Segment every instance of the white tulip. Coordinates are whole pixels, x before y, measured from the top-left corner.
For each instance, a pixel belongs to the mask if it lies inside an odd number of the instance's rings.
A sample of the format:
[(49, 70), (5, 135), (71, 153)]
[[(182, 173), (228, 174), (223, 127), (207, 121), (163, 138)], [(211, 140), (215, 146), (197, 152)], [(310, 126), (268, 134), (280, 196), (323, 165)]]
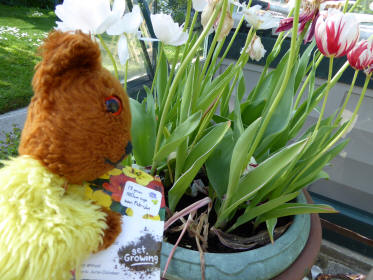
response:
[(208, 1), (206, 0), (192, 0), (193, 8), (195, 10), (199, 12), (202, 12), (206, 7), (208, 3)]
[(188, 34), (185, 32), (183, 32), (183, 28), (173, 21), (172, 17), (170, 15), (162, 14), (154, 14), (156, 15), (151, 15), (151, 19), (155, 35), (159, 40), (165, 44), (176, 46), (180, 45), (185, 44), (188, 38)]
[(277, 27), (279, 23), (279, 19), (275, 18), (268, 12), (261, 10), (261, 6), (260, 5), (256, 5), (252, 7), (251, 6), (248, 10), (245, 6), (243, 9), (245, 20), (257, 30), (262, 29), (269, 29), (275, 27)]
[(125, 35), (121, 35), (119, 40), (118, 43), (118, 53), (120, 64), (125, 65), (127, 61), (129, 58), (129, 53), (127, 39)]
[(134, 5), (132, 11), (132, 12), (124, 14), (124, 16), (118, 19), (116, 23), (115, 23), (106, 30), (107, 34), (112, 35), (119, 35), (124, 33), (131, 34), (136, 34), (140, 26), (143, 21), (142, 15), (140, 9), (138, 5)]
[(66, 0), (61, 4), (56, 6), (55, 12), (61, 21), (56, 22), (58, 30), (65, 31), (69, 31), (80, 30), (85, 33), (100, 34), (104, 32), (122, 16), (125, 8), (125, 0), (115, 0), (111, 9), (110, 0)]

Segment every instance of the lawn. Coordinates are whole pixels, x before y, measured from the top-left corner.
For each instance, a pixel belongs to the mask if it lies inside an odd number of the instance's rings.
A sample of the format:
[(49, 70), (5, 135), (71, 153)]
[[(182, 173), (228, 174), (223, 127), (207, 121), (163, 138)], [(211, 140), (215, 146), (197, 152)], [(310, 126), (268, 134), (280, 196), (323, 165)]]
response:
[[(28, 105), (33, 94), (31, 84), (35, 66), (40, 59), (36, 54), (38, 46), (42, 43), (42, 41), (53, 28), (57, 19), (53, 11), (42, 10), (37, 8), (15, 7), (7, 6), (0, 4), (0, 114), (16, 109), (24, 107)], [(144, 75), (146, 73), (143, 56), (137, 39), (133, 38), (129, 44), (131, 54), (128, 71), (128, 80)], [(109, 48), (116, 57), (117, 54), (117, 39), (103, 34), (104, 39)], [(102, 50), (103, 58), (103, 65), (111, 71), (114, 72), (113, 66), (106, 52)], [(123, 82), (124, 74), (124, 67), (117, 63), (118, 69), (119, 77)]]
[(55, 24), (56, 18), (52, 11), (43, 10), (35, 8), (11, 7), (0, 4), (0, 114), (4, 113), (8, 111), (26, 106), (29, 102), (32, 95), (31, 81), (34, 71), (34, 67), (39, 60), (39, 57), (35, 55), (38, 47)]

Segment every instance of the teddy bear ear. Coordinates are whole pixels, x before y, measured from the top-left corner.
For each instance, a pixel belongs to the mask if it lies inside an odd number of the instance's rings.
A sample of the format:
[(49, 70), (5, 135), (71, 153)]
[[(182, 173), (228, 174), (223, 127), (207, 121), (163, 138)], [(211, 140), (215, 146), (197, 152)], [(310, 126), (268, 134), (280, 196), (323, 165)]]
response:
[(46, 75), (52, 78), (63, 75), (67, 71), (77, 69), (95, 70), (99, 68), (101, 64), (100, 50), (98, 44), (91, 39), (90, 36), (79, 31), (73, 33), (69, 32), (53, 31), (49, 35), (42, 46), (40, 48), (42, 58), (42, 62), (37, 67), (37, 69), (42, 68), (43, 75)]

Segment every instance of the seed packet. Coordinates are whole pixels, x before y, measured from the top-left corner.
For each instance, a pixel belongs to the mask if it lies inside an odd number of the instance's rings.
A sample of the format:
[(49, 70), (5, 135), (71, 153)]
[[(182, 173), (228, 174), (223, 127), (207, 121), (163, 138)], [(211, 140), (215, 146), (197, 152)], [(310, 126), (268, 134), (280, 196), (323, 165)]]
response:
[(92, 182), (85, 186), (85, 195), (99, 204), (105, 207), (122, 214), (122, 231), (112, 246), (105, 250), (92, 255), (82, 264), (80, 274), (80, 279), (87, 280), (110, 280), (135, 279), (147, 280), (160, 279), (160, 256), (163, 233), (165, 214), (165, 200), (163, 186), (160, 179), (152, 176), (138, 169), (130, 167), (126, 167), (122, 169), (114, 169)]

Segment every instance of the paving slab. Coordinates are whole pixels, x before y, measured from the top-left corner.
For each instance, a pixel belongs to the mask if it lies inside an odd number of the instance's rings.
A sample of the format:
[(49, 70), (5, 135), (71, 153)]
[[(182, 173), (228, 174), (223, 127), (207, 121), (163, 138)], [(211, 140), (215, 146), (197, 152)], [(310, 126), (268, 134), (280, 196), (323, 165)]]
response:
[(4, 140), (5, 138), (5, 133), (12, 131), (14, 125), (22, 129), (23, 128), (27, 113), (27, 107), (24, 108), (16, 110), (3, 114), (0, 115), (0, 140)]

